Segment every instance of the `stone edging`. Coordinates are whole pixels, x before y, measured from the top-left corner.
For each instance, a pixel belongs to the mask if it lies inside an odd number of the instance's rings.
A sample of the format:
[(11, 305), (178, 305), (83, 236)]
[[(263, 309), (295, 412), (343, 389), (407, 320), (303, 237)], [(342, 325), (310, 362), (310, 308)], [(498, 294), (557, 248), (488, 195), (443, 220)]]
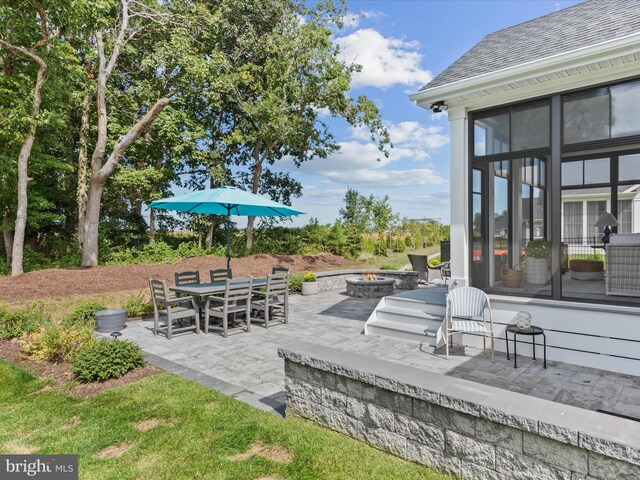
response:
[(467, 478), (605, 479), (640, 478), (640, 423), (423, 370), (353, 353), (304, 342), (299, 342), (279, 349), (279, 355), (285, 359), (287, 394), (287, 414), (300, 415), (407, 459), (436, 467)]
[(417, 288), (418, 284), (418, 273), (411, 271), (390, 270), (368, 269), (353, 269), (351, 270), (341, 270), (316, 272), (319, 289), (321, 291), (333, 290), (346, 288), (346, 278), (362, 275), (364, 273), (372, 273), (394, 279), (396, 289), (411, 290)]

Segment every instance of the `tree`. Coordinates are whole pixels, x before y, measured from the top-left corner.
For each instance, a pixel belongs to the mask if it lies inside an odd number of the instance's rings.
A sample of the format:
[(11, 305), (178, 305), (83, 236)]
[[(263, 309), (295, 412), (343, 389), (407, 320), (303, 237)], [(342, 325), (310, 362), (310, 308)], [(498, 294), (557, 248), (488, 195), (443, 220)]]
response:
[[(241, 3), (246, 15), (234, 17), (251, 23), (236, 41), (236, 50), (243, 53), (233, 57), (231, 66), (237, 73), (236, 89), (231, 92), (230, 101), (233, 114), (233, 129), (227, 134), (227, 142), (235, 152), (232, 158), (237, 166), (243, 167), (247, 185), (254, 194), (280, 189), (283, 184), (298, 184), (292, 177), (273, 175), (270, 168), (278, 159), (289, 158), (297, 165), (315, 158), (325, 158), (340, 148), (318, 112), (326, 109), (333, 117), (341, 117), (354, 126), (366, 125), (372, 131), (372, 139), (378, 143), (381, 151), (386, 155), (385, 147), (390, 144), (388, 135), (382, 124), (377, 107), (364, 96), (354, 99), (349, 96), (351, 77), (361, 67), (347, 64), (340, 58), (339, 48), (330, 41), (333, 29), (343, 12), (332, 2), (324, 2), (309, 10), (302, 1), (254, 0)], [(249, 217), (247, 224), (247, 249), (252, 249), (254, 217)], [(296, 196), (296, 187), (290, 190)]]

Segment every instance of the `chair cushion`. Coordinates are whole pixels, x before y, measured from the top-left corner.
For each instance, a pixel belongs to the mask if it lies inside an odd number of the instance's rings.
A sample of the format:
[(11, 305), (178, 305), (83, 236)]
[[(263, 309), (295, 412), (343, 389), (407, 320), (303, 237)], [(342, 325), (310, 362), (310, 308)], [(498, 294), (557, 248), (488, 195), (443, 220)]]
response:
[(483, 321), (471, 320), (453, 320), (451, 323), (451, 331), (468, 332), (490, 332), (490, 328), (487, 326), (486, 328)]

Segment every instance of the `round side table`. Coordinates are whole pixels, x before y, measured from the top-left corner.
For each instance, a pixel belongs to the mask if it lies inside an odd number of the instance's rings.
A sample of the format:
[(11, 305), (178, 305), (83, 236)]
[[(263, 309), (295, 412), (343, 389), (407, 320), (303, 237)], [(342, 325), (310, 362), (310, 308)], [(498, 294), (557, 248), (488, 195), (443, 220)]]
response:
[(535, 336), (542, 335), (543, 339), (543, 353), (544, 367), (546, 370), (546, 336), (544, 330), (540, 327), (532, 325), (528, 328), (524, 329), (519, 327), (516, 325), (508, 325), (505, 331), (505, 335), (507, 351), (507, 359), (510, 360), (508, 332), (513, 334), (514, 358), (514, 368), (517, 368), (517, 336), (520, 335), (532, 336), (533, 359), (536, 360), (536, 354), (535, 350), (536, 344)]

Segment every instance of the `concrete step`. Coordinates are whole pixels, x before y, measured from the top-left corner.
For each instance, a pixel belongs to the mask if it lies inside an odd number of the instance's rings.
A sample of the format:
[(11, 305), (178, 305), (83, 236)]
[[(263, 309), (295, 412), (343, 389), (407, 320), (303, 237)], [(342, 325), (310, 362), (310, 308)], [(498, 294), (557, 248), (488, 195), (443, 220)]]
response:
[(400, 339), (408, 341), (417, 342), (434, 346), (436, 343), (436, 338), (437, 332), (440, 326), (439, 322), (432, 322), (428, 325), (418, 325), (410, 323), (406, 323), (395, 321), (376, 319), (367, 323), (368, 334), (371, 334)]
[(433, 315), (445, 316), (445, 305), (443, 304), (426, 303), (422, 301), (414, 299), (394, 296), (385, 297), (385, 306), (396, 308), (409, 309)]
[(435, 314), (411, 308), (395, 306), (389, 306), (387, 301), (386, 305), (376, 310), (377, 315), (375, 319), (398, 322), (404, 324), (409, 324), (421, 326), (428, 326), (432, 324), (440, 324), (444, 318), (444, 314)]

